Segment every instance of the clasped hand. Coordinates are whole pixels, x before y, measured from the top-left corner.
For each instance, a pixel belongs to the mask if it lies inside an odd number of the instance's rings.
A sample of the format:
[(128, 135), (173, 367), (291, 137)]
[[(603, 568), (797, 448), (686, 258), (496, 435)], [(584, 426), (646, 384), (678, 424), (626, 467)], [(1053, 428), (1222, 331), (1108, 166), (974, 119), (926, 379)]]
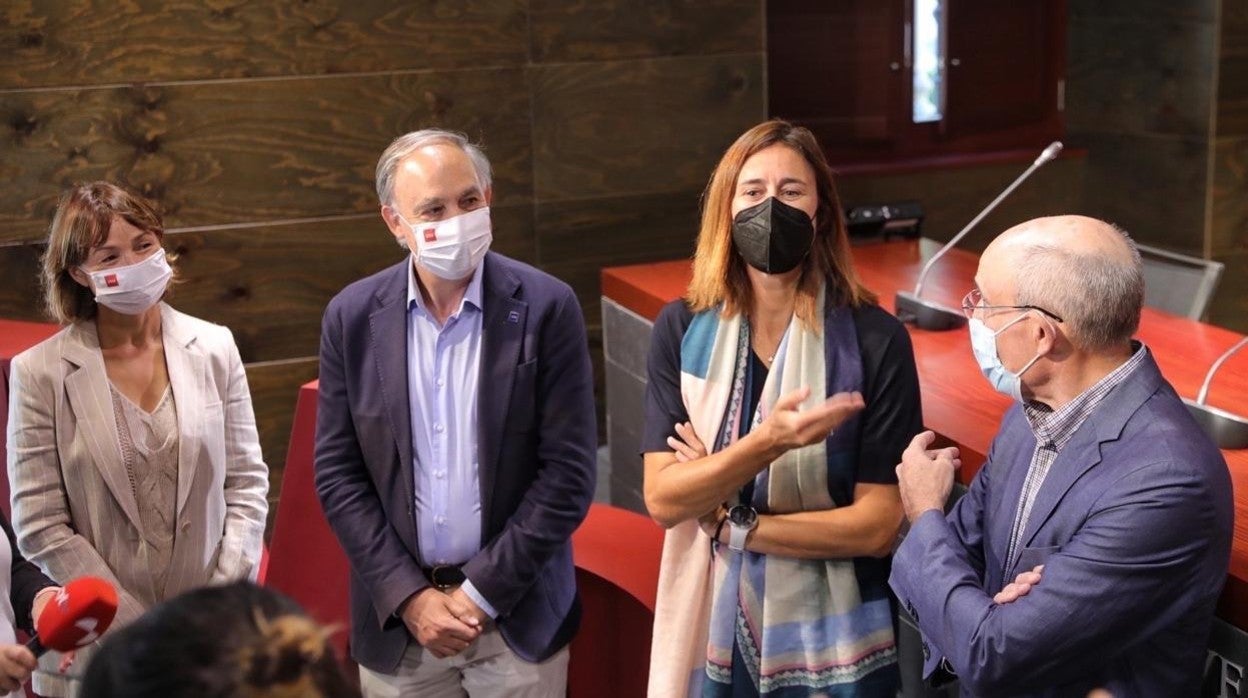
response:
[(403, 608), (401, 616), (409, 632), (419, 643), (439, 659), (456, 655), (468, 648), (480, 635), (488, 616), (459, 588), (447, 594), (429, 586), (413, 595)]

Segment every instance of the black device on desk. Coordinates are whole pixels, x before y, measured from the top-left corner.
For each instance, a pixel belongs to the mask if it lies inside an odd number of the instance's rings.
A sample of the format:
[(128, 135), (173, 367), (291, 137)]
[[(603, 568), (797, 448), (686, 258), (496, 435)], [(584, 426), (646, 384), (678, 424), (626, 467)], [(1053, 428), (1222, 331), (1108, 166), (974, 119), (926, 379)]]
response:
[(924, 215), (920, 202), (910, 200), (893, 203), (860, 205), (848, 209), (846, 213), (848, 233), (852, 239), (869, 238), (881, 238), (887, 241), (895, 236), (910, 239), (918, 238), (921, 233), (921, 227)]

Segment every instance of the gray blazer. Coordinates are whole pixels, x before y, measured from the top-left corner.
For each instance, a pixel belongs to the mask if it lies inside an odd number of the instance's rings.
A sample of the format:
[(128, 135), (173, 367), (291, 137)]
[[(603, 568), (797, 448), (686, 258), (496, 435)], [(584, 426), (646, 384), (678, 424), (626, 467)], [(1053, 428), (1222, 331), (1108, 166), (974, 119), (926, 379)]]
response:
[[(115, 583), (121, 601), (114, 627), (132, 620), (143, 612), (142, 604), (128, 589), (137, 588), (148, 573), (137, 564), (143, 544), (138, 507), (122, 459), (106, 373), (94, 322), (78, 322), (14, 358), (11, 367), (7, 466), (11, 485), (13, 522), (21, 552), (59, 583), (90, 574)], [(230, 330), (189, 316), (161, 304), (165, 354), (180, 430), (176, 511), (177, 528), (166, 590), (168, 596), (209, 583), (256, 577), (260, 560), (267, 509), (268, 470), (262, 459), (247, 380)], [(74, 668), (86, 666), (83, 651)]]

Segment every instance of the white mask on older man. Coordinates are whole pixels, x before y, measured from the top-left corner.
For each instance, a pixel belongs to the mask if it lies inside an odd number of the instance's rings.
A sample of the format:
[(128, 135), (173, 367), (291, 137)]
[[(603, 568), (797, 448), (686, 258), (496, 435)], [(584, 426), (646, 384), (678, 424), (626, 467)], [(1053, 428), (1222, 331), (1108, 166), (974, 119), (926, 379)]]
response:
[(415, 248), (411, 250), (416, 262), (435, 275), (446, 280), (462, 279), (472, 274), (484, 257), (492, 241), (492, 232), (489, 206), (484, 206), (461, 215), (437, 221), (409, 223), (400, 214), (395, 214), (412, 230)]

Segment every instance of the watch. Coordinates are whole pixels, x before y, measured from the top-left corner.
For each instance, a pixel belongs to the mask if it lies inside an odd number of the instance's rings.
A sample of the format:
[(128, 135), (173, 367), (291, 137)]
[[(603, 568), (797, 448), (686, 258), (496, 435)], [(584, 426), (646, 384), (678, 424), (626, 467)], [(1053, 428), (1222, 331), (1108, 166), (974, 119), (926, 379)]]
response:
[(744, 550), (748, 534), (758, 526), (758, 513), (752, 506), (744, 505), (734, 505), (728, 512), (727, 519), (730, 529), (728, 547), (732, 550), (740, 552)]

